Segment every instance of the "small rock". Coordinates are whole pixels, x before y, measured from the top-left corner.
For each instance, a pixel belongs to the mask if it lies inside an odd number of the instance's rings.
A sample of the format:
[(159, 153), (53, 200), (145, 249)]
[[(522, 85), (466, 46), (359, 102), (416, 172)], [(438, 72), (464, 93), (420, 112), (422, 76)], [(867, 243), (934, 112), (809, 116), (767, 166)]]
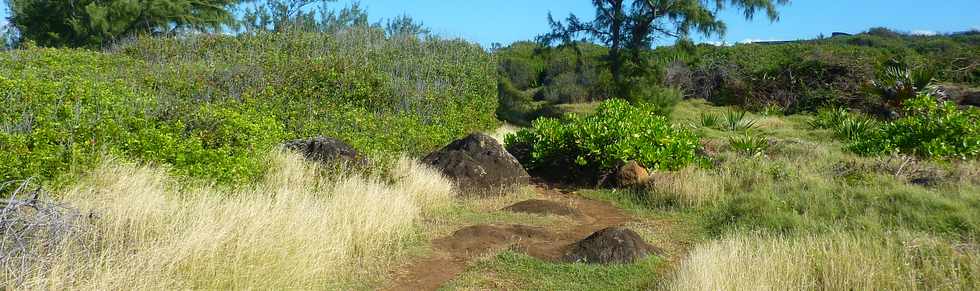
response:
[(355, 150), (352, 146), (338, 139), (320, 136), (315, 138), (294, 140), (285, 143), (283, 147), (300, 153), (307, 159), (312, 161), (325, 163), (340, 162), (352, 163), (361, 166), (369, 164), (369, 161)]
[(445, 147), (426, 156), (421, 162), (431, 165), (456, 182), (463, 193), (468, 192), (479, 195), (495, 195), (503, 194), (505, 189), (519, 185), (527, 184), (531, 178), (520, 163), (493, 138), (484, 134), (476, 133), (455, 141)]
[(617, 178), (616, 180), (620, 186), (626, 187), (631, 186), (640, 185), (648, 180), (649, 176), (649, 172), (636, 161), (630, 161), (622, 166), (617, 173)]
[(581, 262), (594, 264), (631, 263), (655, 253), (661, 253), (661, 251), (646, 242), (636, 233), (629, 229), (621, 227), (611, 227), (598, 231), (587, 238), (572, 245), (565, 253), (562, 260), (568, 262)]

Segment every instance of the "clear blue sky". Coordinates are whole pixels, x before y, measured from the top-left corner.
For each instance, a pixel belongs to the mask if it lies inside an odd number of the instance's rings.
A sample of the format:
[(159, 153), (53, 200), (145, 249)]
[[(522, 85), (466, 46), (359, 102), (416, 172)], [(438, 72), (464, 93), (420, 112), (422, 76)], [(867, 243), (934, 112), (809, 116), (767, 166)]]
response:
[[(745, 21), (737, 11), (724, 11), (721, 16), (729, 25), (728, 34), (722, 39), (708, 39), (704, 41), (724, 41), (731, 43), (749, 40), (787, 40), (813, 37), (837, 31), (857, 33), (873, 26), (884, 26), (904, 31), (939, 32), (954, 32), (980, 28), (980, 0), (792, 0), (790, 5), (781, 9), (782, 20), (772, 24), (762, 16), (753, 21)], [(486, 45), (496, 42), (507, 44), (514, 41), (530, 39), (548, 30), (546, 16), (549, 11), (562, 18), (572, 12), (584, 17), (591, 17), (594, 11), (589, 0), (491, 0), (483, 1), (461, 0), (361, 0), (362, 5), (366, 6), (373, 21), (403, 14), (408, 14), (422, 21), (435, 32), (443, 36), (464, 38)], [(332, 6), (340, 7), (354, 0), (342, 0)]]

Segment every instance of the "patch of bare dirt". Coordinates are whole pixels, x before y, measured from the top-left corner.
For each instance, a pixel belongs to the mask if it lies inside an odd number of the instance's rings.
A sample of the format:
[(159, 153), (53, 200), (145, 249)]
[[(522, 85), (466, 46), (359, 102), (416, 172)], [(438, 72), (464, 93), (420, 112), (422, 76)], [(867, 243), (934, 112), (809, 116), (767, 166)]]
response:
[(531, 200), (523, 201), (507, 207), (502, 210), (513, 212), (546, 215), (571, 216), (582, 216), (579, 211), (565, 203), (549, 200), (533, 199)]
[(537, 227), (518, 225), (479, 225), (463, 228), (446, 237), (433, 240), (434, 253), (431, 257), (404, 266), (395, 271), (393, 283), (389, 286), (389, 290), (435, 290), (464, 271), (469, 262), (481, 256), (505, 249), (512, 249), (546, 261), (561, 262), (565, 254), (578, 242), (601, 230), (611, 227), (620, 227), (631, 221), (630, 217), (621, 210), (610, 204), (581, 197), (573, 192), (542, 184), (536, 184), (535, 191), (544, 199), (521, 202), (504, 209), (510, 211), (563, 215), (570, 217), (575, 222), (549, 227)]

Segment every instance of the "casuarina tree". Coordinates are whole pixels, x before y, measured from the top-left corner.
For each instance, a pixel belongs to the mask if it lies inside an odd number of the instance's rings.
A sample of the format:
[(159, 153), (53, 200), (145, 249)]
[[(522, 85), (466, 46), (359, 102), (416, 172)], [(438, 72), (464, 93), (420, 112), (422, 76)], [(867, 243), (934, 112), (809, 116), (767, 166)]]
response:
[(778, 20), (777, 6), (788, 4), (790, 0), (592, 0), (596, 13), (594, 20), (584, 20), (573, 14), (563, 21), (557, 20), (549, 14), (549, 21), (552, 31), (539, 37), (539, 41), (548, 45), (557, 42), (572, 44), (579, 40), (584, 40), (602, 43), (609, 48), (607, 59), (620, 96), (628, 96), (631, 78), (643, 73), (642, 51), (651, 47), (654, 42), (661, 38), (672, 38), (687, 41), (693, 33), (708, 36), (724, 35), (726, 28), (725, 23), (719, 19), (718, 13), (727, 8), (740, 9), (746, 18), (750, 19), (760, 12), (765, 14), (771, 22)]
[(41, 46), (64, 47), (100, 47), (124, 37), (145, 34), (173, 34), (185, 30), (214, 31), (221, 29), (225, 25), (233, 23), (234, 19), (230, 9), (242, 0), (65, 0), (61, 1), (41, 0), (10, 0), (11, 20), (23, 39), (30, 40)]

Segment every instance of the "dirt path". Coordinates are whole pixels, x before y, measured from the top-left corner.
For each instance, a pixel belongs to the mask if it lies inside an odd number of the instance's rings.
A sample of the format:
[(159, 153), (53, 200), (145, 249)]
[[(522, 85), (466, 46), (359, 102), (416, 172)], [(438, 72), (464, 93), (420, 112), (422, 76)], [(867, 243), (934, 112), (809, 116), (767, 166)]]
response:
[[(540, 227), (520, 225), (476, 225), (463, 228), (446, 237), (433, 240), (434, 254), (430, 257), (404, 267), (394, 272), (394, 282), (387, 290), (435, 290), (464, 271), (469, 262), (480, 256), (508, 248), (517, 250), (546, 261), (559, 261), (568, 246), (587, 237), (598, 230), (614, 226), (622, 226), (631, 220), (626, 213), (610, 204), (581, 197), (573, 192), (560, 189), (541, 183), (533, 185), (539, 198), (561, 204), (560, 214), (567, 214), (567, 208), (571, 208), (575, 213), (568, 216), (576, 223), (547, 227)], [(530, 211), (549, 212), (547, 207), (535, 209), (531, 206)]]

